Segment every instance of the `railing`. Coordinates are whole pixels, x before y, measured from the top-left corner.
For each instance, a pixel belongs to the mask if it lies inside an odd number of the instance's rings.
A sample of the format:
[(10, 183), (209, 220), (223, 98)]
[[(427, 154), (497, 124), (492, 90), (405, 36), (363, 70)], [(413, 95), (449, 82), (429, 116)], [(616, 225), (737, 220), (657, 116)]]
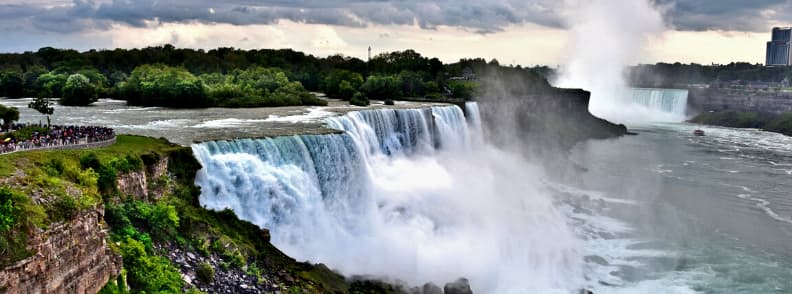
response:
[(45, 150), (71, 150), (78, 149), (93, 148), (104, 147), (112, 145), (116, 142), (116, 137), (114, 134), (111, 138), (103, 140), (97, 141), (88, 142), (87, 138), (80, 139), (78, 143), (70, 144), (55, 144), (40, 146), (32, 146), (28, 147), (24, 145), (16, 146), (13, 151), (4, 152), (0, 149), (0, 155), (9, 154), (26, 151)]

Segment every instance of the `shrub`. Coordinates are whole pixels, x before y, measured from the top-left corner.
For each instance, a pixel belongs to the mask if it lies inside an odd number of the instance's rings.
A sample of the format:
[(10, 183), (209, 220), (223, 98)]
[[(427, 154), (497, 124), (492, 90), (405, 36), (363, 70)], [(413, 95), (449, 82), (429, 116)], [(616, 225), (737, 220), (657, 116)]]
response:
[(204, 282), (202, 283), (208, 284), (212, 283), (214, 280), (214, 276), (215, 272), (213, 267), (208, 263), (205, 263), (205, 262), (200, 264), (196, 270), (196, 275), (199, 281)]
[(394, 100), (390, 99), (386, 99), (384, 102), (385, 105), (389, 105), (391, 106), (395, 105), (395, 104)]
[(59, 197), (53, 202), (49, 208), (49, 215), (55, 220), (69, 220), (73, 218), (77, 215), (79, 211), (79, 207), (78, 202), (74, 197), (68, 195), (64, 195)]
[(351, 105), (362, 106), (368, 106), (370, 103), (369, 99), (363, 94), (359, 92), (358, 92), (350, 99), (350, 103)]
[(149, 254), (142, 243), (131, 238), (127, 237), (120, 247), (121, 254), (123, 258), (125, 268), (128, 270), (128, 283), (133, 290), (148, 293), (180, 293), (183, 282), (178, 271), (166, 258)]

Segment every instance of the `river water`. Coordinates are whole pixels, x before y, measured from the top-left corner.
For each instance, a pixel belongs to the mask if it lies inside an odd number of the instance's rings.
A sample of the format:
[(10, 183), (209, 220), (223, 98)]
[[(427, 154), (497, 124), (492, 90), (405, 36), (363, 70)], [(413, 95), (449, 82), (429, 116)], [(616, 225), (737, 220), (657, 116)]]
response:
[[(444, 151), (404, 151), (393, 146), (392, 138), (376, 138), (382, 133), (365, 124), (388, 129), (388, 120), (376, 119), (377, 115), (332, 119), (336, 110), (343, 105), (334, 108), (228, 109), (185, 110), (127, 107), (120, 101), (104, 100), (93, 107), (57, 107), (53, 122), (61, 124), (88, 124), (111, 126), (124, 133), (164, 137), (184, 145), (218, 136), (229, 138), (274, 134), (267, 128), (313, 129), (327, 122), (350, 133), (349, 137), (311, 137), (264, 142), (242, 141), (232, 143), (255, 147), (258, 143), (271, 153), (302, 152), (324, 153), (327, 160), (342, 160), (332, 155), (359, 156), (359, 152), (371, 152), (355, 164), (311, 161), (311, 167), (363, 166), (366, 172), (344, 170), (355, 177), (372, 177), (372, 181), (358, 187), (372, 185), (380, 191), (366, 206), (345, 207), (347, 203), (331, 202), (340, 209), (354, 209), (368, 221), (382, 221), (381, 215), (366, 211), (387, 208), (387, 221), (399, 221), (399, 225), (386, 224), (376, 227), (351, 224), (361, 220), (351, 216), (329, 216), (349, 227), (309, 243), (300, 243), (305, 236), (284, 230), (296, 227), (287, 221), (296, 203), (317, 204), (309, 201), (327, 201), (325, 189), (340, 195), (367, 194), (347, 187), (332, 186), (335, 175), (321, 176), (325, 184), (314, 187), (285, 185), (301, 194), (259, 186), (270, 182), (276, 187), (281, 176), (295, 183), (310, 183), (312, 179), (295, 177), (302, 163), (276, 167), (264, 157), (241, 155), (216, 157), (229, 162), (213, 162), (220, 168), (236, 165), (252, 168), (248, 174), (261, 176), (238, 191), (259, 191), (265, 196), (281, 195), (283, 206), (270, 206), (267, 211), (246, 211), (249, 220), (262, 224), (289, 223), (273, 231), (274, 241), (292, 255), (356, 273), (365, 268), (383, 275), (389, 271), (409, 272), (404, 279), (418, 284), (440, 275), (444, 279), (456, 277), (455, 270), (468, 270), (475, 276), (471, 281), (475, 289), (522, 293), (547, 293), (548, 287), (562, 293), (585, 287), (600, 293), (792, 293), (792, 138), (767, 132), (677, 124), (657, 124), (633, 128), (640, 135), (580, 144), (571, 153), (572, 160), (587, 169), (575, 179), (559, 182), (542, 176), (531, 167), (517, 168), (513, 159), (488, 147), (486, 156), (443, 156)], [(414, 113), (400, 116), (402, 121), (386, 131), (417, 139), (397, 142), (432, 141), (425, 131), (399, 131), (416, 122), (425, 125), (427, 115), (442, 119), (456, 119), (446, 123), (449, 134), (460, 133), (459, 113), (440, 108), (433, 110), (434, 114)], [(26, 123), (44, 119), (24, 107), (29, 101), (0, 99), (0, 104), (18, 106)], [(345, 151), (341, 154), (318, 145), (300, 151), (308, 141), (338, 141)], [(525, 201), (509, 198), (504, 206), (492, 204), (502, 193), (524, 192)], [(375, 257), (387, 259), (387, 255), (411, 262), (389, 267), (371, 261)], [(231, 207), (235, 200), (214, 197), (211, 205)], [(541, 191), (551, 191), (550, 202), (556, 212), (549, 213)], [(694, 137), (691, 132), (701, 127), (708, 136)], [(487, 259), (484, 250), (504, 250)], [(305, 120), (312, 122), (306, 127), (288, 125)], [(529, 287), (509, 288), (529, 279)], [(458, 195), (464, 195), (470, 204), (458, 203)], [(320, 223), (331, 232), (341, 227)], [(460, 138), (433, 139), (451, 143)], [(195, 150), (204, 150), (204, 145), (193, 145)], [(237, 156), (254, 165), (241, 164)], [(569, 228), (574, 241), (563, 232)], [(509, 244), (493, 244), (500, 238)], [(332, 245), (336, 251), (321, 251)], [(288, 145), (297, 149), (277, 150)], [(361, 260), (359, 252), (370, 253)], [(504, 271), (496, 265), (505, 262)], [(378, 232), (393, 227), (393, 232)], [(337, 259), (333, 254), (348, 254)], [(226, 186), (216, 182), (205, 185)]]
[[(662, 293), (788, 293), (792, 292), (792, 137), (755, 130), (743, 130), (682, 124), (661, 124), (634, 129), (641, 134), (608, 141), (591, 142), (577, 147), (573, 153), (573, 159), (589, 169), (579, 182), (561, 187), (573, 192), (566, 194), (579, 210), (568, 212), (579, 224), (578, 231), (585, 239), (587, 255), (596, 272), (590, 271), (596, 292), (648, 293), (662, 288)], [(697, 128), (703, 129), (708, 136), (698, 137), (690, 135)]]

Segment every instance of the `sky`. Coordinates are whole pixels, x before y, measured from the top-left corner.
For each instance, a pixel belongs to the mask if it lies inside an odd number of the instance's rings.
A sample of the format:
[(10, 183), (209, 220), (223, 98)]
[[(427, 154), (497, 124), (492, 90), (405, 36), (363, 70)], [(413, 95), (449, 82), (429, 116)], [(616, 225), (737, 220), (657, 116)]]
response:
[[(574, 43), (572, 29), (576, 25), (575, 12), (585, 2), (595, 1), (608, 8), (601, 13), (603, 18), (620, 17), (607, 11), (620, 9), (626, 1), (648, 1), (662, 15), (663, 29), (659, 32), (647, 33), (635, 62), (645, 63), (664, 62), (728, 63), (734, 61), (762, 63), (772, 27), (792, 25), (783, 21), (792, 17), (792, 2), (785, 0), (494, 0), (484, 1), (460, 0), (188, 0), (0, 0), (0, 52), (34, 51), (45, 46), (83, 50), (94, 49), (133, 48), (167, 44), (183, 47), (209, 49), (218, 47), (255, 48), (290, 48), (319, 56), (338, 54), (366, 58), (369, 45), (374, 53), (411, 49), (449, 63), (465, 57), (497, 58), (501, 64), (558, 66), (565, 63), (570, 50), (586, 50), (587, 44)], [(599, 39), (607, 43), (611, 36), (603, 34)], [(624, 26), (633, 26), (625, 20)]]

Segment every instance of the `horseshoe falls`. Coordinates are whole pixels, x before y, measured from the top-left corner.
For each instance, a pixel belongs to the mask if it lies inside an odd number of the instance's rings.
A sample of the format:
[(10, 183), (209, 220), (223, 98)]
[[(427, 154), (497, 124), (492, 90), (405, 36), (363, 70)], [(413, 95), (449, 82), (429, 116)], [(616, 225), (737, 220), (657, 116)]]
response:
[(582, 243), (554, 203), (539, 168), (523, 160), (520, 156), (505, 152), (485, 142), (482, 137), (477, 104), (467, 103), (467, 118), (458, 106), (447, 106), (418, 109), (384, 109), (360, 111), (325, 119), (326, 126), (342, 131), (337, 134), (295, 136), (208, 142), (193, 145), (194, 152), (203, 167), (197, 175), (196, 183), (202, 190), (200, 204), (211, 209), (231, 209), (240, 217), (270, 230), (273, 244), (294, 258), (325, 264), (345, 275), (364, 275), (402, 281), (414, 287), (429, 282), (440, 285), (465, 276), (476, 293), (569, 293), (584, 288)]
[(688, 97), (688, 90), (676, 89), (642, 88), (633, 88), (631, 91), (631, 101), (640, 105), (655, 113), (658, 120), (680, 122), (685, 120)]

